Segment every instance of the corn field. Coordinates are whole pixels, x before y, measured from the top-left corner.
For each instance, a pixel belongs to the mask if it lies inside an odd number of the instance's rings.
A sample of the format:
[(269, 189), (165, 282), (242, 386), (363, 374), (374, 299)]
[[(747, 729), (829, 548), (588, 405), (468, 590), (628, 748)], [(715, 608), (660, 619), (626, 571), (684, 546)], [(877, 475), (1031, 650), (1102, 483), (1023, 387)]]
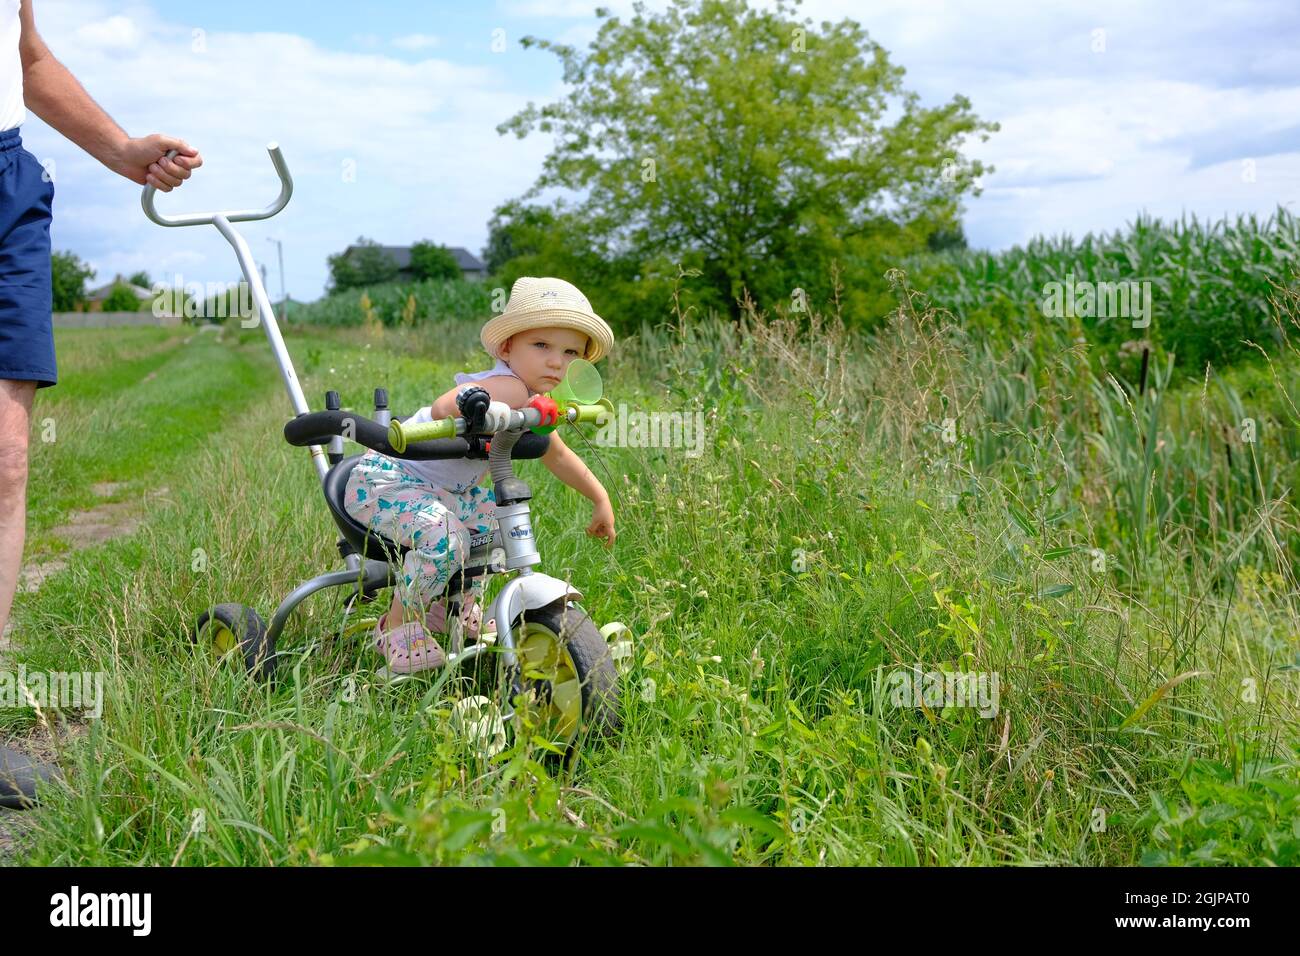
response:
[(1175, 357), (1175, 372), (1201, 377), (1208, 362), (1219, 369), (1259, 353), (1253, 345), (1275, 352), (1283, 342), (1269, 305), (1282, 283), (1291, 283), (1300, 267), (1300, 219), (1282, 206), (1264, 220), (1252, 214), (1210, 222), (1192, 217), (1170, 222), (1142, 215), (1126, 229), (1076, 240), (1068, 235), (1035, 238), (1024, 246), (996, 253), (968, 250), (945, 253), (910, 263), (917, 286), (928, 291), (935, 306), (950, 310), (968, 328), (990, 332), (1004, 341), (1049, 323), (1068, 324), (1068, 320), (1047, 315), (1043, 307), (1050, 283), (1149, 283), (1152, 303), (1149, 325), (1136, 327), (1124, 316), (1081, 316), (1081, 329), (1095, 349), (1117, 355), (1126, 342), (1143, 342)]
[(489, 281), (455, 280), (433, 280), (408, 283), (391, 283), (370, 287), (349, 290), (324, 297), (295, 311), (295, 321), (326, 326), (348, 326), (375, 320), (385, 326), (416, 325), (434, 321), (453, 319), (482, 320), (491, 313), (494, 284)]

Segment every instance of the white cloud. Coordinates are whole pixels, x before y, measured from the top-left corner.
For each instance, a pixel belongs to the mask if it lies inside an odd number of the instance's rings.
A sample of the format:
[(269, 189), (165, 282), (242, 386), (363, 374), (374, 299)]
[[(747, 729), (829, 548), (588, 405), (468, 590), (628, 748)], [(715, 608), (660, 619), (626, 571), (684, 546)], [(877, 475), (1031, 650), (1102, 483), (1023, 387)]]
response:
[[(584, 17), (595, 18), (595, 9), (599, 7), (609, 8), (614, 15), (631, 14), (633, 10), (632, 0), (550, 0), (505, 0), (500, 6), (501, 12), (510, 17), (547, 18), (561, 18), (568, 19)], [(661, 0), (657, 3), (647, 4), (647, 11), (656, 11), (668, 5)]]
[(75, 34), (78, 43), (88, 46), (112, 50), (119, 50), (136, 46), (141, 38), (141, 31), (128, 16), (116, 15), (103, 20), (86, 24), (77, 28)]
[[(904, 86), (918, 91), (929, 106), (948, 101), (957, 92), (968, 96), (977, 115), (1002, 126), (986, 143), (968, 143), (966, 152), (996, 166), (981, 197), (967, 200), (967, 232), (974, 244), (999, 247), (1022, 242), (1037, 234), (1117, 229), (1143, 211), (1175, 219), (1185, 210), (1213, 216), (1238, 212), (1272, 213), (1277, 204), (1300, 201), (1300, 169), (1283, 161), (1287, 153), (1300, 152), (1300, 61), (1293, 54), (1300, 37), (1300, 11), (1292, 4), (1264, 0), (1232, 6), (1196, 5), (1160, 0), (1137, 5), (1115, 0), (1045, 4), (880, 0), (867, 11), (855, 0), (808, 0), (798, 9), (820, 30), (821, 20), (857, 19), (906, 71)], [(1258, 154), (1256, 183), (1242, 183), (1240, 158)], [(1105, 53), (1092, 52), (1093, 29), (1105, 29)], [(774, 8), (771, 0), (754, 0), (756, 6)]]
[(393, 38), (392, 45), (400, 49), (412, 51), (417, 51), (432, 48), (440, 45), (440, 38), (434, 35), (416, 33)]
[(562, 31), (556, 39), (559, 43), (573, 46), (580, 51), (587, 50), (598, 35), (599, 27), (596, 22), (575, 24)]
[[(267, 262), (271, 289), (278, 296), (279, 283), (274, 249), (263, 236), (282, 235), (289, 292), (302, 299), (319, 296), (327, 277), (326, 258), (363, 234), (386, 243), (403, 244), (426, 238), (480, 253), (493, 207), (530, 187), (548, 150), (549, 136), (535, 135), (522, 140), (497, 134), (495, 127), (526, 105), (527, 96), (507, 89), (501, 58), (484, 56), (481, 65), (464, 65), (430, 57), (414, 62), (367, 50), (328, 50), (301, 36), (272, 33), (228, 33), (209, 29), (199, 52), (192, 48), (191, 26), (169, 24), (136, 9), (130, 17), (140, 35), (131, 47), (83, 44), (77, 24), (106, 23), (107, 0), (69, 0), (67, 17), (44, 16), (40, 29), (54, 52), (123, 128), (135, 135), (158, 131), (180, 136), (200, 150), (205, 164), (183, 188), (157, 198), (163, 213), (259, 207), (273, 199), (278, 186), (264, 146), (278, 139), (296, 185), (289, 206), (272, 221), (240, 225), (258, 259)], [(139, 188), (108, 171), (31, 115), (22, 130), (26, 147), (57, 164), (54, 247), (76, 251), (104, 275), (144, 268), (154, 274), (177, 269), (194, 281), (227, 280), (239, 275), (233, 252), (213, 227), (160, 228), (143, 217)]]

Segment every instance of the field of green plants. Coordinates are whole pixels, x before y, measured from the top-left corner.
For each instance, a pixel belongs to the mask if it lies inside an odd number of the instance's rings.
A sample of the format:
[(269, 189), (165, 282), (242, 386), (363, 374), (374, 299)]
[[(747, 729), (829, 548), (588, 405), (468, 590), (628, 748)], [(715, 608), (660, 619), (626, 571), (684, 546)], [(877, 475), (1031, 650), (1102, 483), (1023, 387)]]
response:
[(1024, 334), (1043, 322), (1044, 287), (1072, 276), (1075, 282), (1150, 282), (1153, 307), (1149, 327), (1138, 331), (1126, 320), (1084, 317), (1080, 323), (1094, 349), (1113, 352), (1130, 340), (1145, 340), (1161, 352), (1175, 354), (1178, 370), (1199, 378), (1207, 361), (1220, 368), (1258, 355), (1254, 345), (1273, 352), (1283, 344), (1269, 300), (1276, 294), (1275, 284), (1300, 268), (1300, 218), (1280, 205), (1275, 214), (1262, 220), (1254, 215), (1203, 222), (1194, 216), (1170, 223), (1143, 214), (1125, 229), (1098, 236), (1037, 238), (1023, 246), (997, 253), (957, 250), (915, 261), (916, 284), (931, 294), (935, 305), (952, 311), (966, 327), (1002, 338)]
[[(37, 533), (81, 505), (71, 486), (130, 474), (131, 489), (165, 486), (131, 534), (66, 555), (67, 567), (16, 603), (15, 657), (30, 669), (104, 672), (105, 712), (73, 733), (52, 712), (4, 712), (7, 733), (52, 733), (66, 776), (13, 851), (17, 863), (158, 865), (423, 863), (526, 864), (1300, 864), (1300, 611), (1295, 571), (1300, 533), (1293, 499), (1300, 426), (1296, 296), (1274, 297), (1274, 357), (1179, 384), (1166, 358), (1132, 380), (1104, 375), (1078, 328), (1039, 322), (999, 344), (957, 324), (895, 273), (898, 309), (873, 333), (847, 327), (832, 305), (806, 316), (747, 311), (739, 323), (675, 314), (624, 333), (602, 372), (616, 407), (704, 412), (708, 435), (699, 458), (678, 449), (597, 447), (574, 429), (566, 439), (611, 492), (619, 535), (612, 552), (583, 535), (591, 506), (534, 462), (523, 462), (545, 569), (573, 576), (597, 621), (624, 620), (637, 636), (634, 667), (623, 683), (624, 729), (615, 743), (587, 747), (570, 775), (547, 769), (527, 739), (489, 762), (450, 727), (451, 684), (377, 680), (378, 656), (360, 639), (335, 639), (341, 609), (335, 596), (309, 599), (282, 637), (284, 683), (272, 690), (190, 648), (189, 625), (209, 604), (235, 600), (269, 610), (297, 582), (340, 563), (309, 457), (280, 437), (289, 410), (260, 328), (176, 340), (150, 329), (127, 347), (157, 375), (54, 397), (61, 436), (37, 475), (72, 475), (50, 505), (43, 481), (32, 484)], [(427, 402), (456, 369), (480, 366), (476, 321), (435, 320), (290, 329), (287, 340), (313, 404), (331, 387), (362, 410), (374, 385), (387, 385), (399, 413)], [(999, 675), (994, 714), (961, 707), (899, 706), (889, 675), (909, 668)], [(107, 374), (102, 343), (67, 330), (58, 343), (67, 383)], [(242, 385), (213, 401), (209, 387), (234, 375)]]
[[(391, 326), (422, 324), (453, 318), (469, 319), (476, 316), (489, 314), (493, 309), (492, 292), (495, 283), (470, 281), (426, 281), (406, 283), (390, 283), (362, 289), (354, 289), (328, 296), (316, 302), (303, 305), (296, 312), (295, 321), (325, 326), (348, 326), (366, 322), (369, 312), (369, 321)], [(503, 301), (494, 306), (498, 311), (505, 306)]]

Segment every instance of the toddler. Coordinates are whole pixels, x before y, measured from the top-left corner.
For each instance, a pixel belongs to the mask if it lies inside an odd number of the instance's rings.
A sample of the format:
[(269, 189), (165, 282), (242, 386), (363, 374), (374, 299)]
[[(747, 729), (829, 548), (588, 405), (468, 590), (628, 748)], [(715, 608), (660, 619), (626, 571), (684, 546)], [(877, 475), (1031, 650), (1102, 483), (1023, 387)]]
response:
[[(495, 506), (493, 490), (485, 484), (489, 464), (484, 460), (458, 459), (407, 461), (368, 451), (352, 470), (346, 488), (344, 508), (361, 524), (409, 548), (404, 557), (404, 574), (389, 611), (379, 620), (375, 633), (375, 646), (385, 654), (391, 672), (408, 673), (443, 666), (446, 655), (433, 634), (449, 632), (445, 603), (436, 600), (469, 555), (471, 536), (488, 531)], [(586, 297), (574, 285), (557, 278), (520, 277), (514, 284), (504, 312), (485, 323), (479, 338), (496, 365), (487, 371), (453, 376), (457, 385), (402, 423), (424, 423), (461, 414), (455, 399), (463, 387), (481, 386), (495, 400), (516, 409), (526, 407), (533, 396), (556, 388), (574, 357), (596, 362), (613, 348), (613, 331), (592, 309)], [(555, 431), (550, 433), (548, 450), (541, 459), (555, 476), (593, 501), (593, 518), (586, 532), (612, 546), (615, 538), (613, 512), (607, 491)], [(482, 577), (478, 578), (464, 599), (459, 618), (467, 634), (477, 635), (481, 622)]]

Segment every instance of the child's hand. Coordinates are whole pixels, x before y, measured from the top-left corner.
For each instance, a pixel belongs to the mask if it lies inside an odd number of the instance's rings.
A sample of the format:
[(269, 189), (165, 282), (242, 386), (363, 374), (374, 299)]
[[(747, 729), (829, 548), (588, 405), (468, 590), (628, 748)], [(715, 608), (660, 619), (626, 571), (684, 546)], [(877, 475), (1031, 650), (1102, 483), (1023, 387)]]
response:
[(611, 503), (607, 499), (594, 505), (592, 521), (586, 530), (589, 536), (606, 539), (606, 548), (612, 547), (616, 536), (614, 528), (614, 518)]

